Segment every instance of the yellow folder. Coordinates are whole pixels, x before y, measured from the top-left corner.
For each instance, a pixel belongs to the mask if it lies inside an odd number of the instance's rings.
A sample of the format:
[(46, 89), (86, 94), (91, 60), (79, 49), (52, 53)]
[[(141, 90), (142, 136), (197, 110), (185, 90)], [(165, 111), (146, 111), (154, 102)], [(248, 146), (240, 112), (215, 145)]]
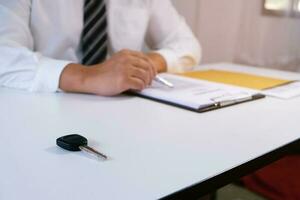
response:
[(246, 73), (234, 72), (219, 70), (207, 70), (203, 71), (197, 71), (184, 73), (181, 75), (193, 78), (205, 80), (215, 82), (227, 84), (243, 87), (259, 90), (262, 90), (274, 87), (292, 82), (291, 80), (286, 80), (268, 77), (249, 74)]

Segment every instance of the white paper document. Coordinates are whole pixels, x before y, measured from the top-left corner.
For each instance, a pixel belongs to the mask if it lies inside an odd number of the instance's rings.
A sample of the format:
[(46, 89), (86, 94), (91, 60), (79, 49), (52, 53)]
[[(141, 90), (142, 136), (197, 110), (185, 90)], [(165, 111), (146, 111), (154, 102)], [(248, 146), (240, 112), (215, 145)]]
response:
[(216, 83), (200, 80), (193, 79), (176, 75), (170, 74), (161, 74), (160, 76), (164, 78), (173, 84), (175, 88), (170, 88), (154, 81), (153, 82), (152, 86), (138, 93), (139, 95), (162, 101), (167, 102), (181, 106), (187, 108), (198, 110), (205, 108), (214, 107), (221, 107), (238, 103), (254, 99), (253, 98), (253, 95), (257, 95), (257, 91), (252, 90), (243, 88)]
[(295, 97), (300, 96), (300, 81), (296, 81), (280, 86), (269, 89), (263, 90), (262, 93), (263, 94), (274, 97), (285, 99), (289, 99)]

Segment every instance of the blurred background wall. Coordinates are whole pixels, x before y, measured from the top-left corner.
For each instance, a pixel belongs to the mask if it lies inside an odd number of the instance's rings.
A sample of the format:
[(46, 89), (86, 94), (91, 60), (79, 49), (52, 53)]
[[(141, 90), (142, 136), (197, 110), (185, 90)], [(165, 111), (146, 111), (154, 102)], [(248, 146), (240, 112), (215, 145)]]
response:
[(203, 58), (202, 63), (231, 62), (250, 65), (296, 71), (300, 71), (300, 17), (287, 17), (269, 16), (262, 14), (263, 0), (172, 0), (180, 13), (184, 16), (196, 35), (200, 41), (203, 49)]

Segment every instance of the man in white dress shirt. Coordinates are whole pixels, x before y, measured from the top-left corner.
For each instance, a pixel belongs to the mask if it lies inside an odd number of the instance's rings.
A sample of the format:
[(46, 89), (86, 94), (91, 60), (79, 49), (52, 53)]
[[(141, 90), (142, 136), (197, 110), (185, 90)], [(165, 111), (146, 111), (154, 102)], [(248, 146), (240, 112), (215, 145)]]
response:
[[(38, 92), (55, 92), (59, 90), (70, 92), (79, 92), (103, 95), (115, 95), (131, 89), (136, 90), (142, 90), (150, 84), (156, 73), (167, 71), (174, 72), (184, 71), (199, 63), (201, 52), (200, 45), (183, 19), (178, 14), (169, 0), (106, 0), (103, 5), (101, 0), (0, 0), (0, 86), (15, 88)], [(142, 52), (145, 44), (150, 48), (149, 52)]]

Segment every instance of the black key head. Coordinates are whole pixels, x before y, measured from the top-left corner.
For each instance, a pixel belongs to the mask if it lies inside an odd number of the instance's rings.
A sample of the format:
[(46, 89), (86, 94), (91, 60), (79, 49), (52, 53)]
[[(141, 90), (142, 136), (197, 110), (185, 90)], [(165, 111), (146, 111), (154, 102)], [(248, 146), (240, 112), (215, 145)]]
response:
[(79, 147), (82, 146), (87, 146), (88, 142), (88, 140), (84, 137), (80, 135), (74, 134), (70, 135), (69, 135), (61, 137), (56, 140), (56, 144), (60, 147), (66, 150), (73, 151), (80, 151)]

